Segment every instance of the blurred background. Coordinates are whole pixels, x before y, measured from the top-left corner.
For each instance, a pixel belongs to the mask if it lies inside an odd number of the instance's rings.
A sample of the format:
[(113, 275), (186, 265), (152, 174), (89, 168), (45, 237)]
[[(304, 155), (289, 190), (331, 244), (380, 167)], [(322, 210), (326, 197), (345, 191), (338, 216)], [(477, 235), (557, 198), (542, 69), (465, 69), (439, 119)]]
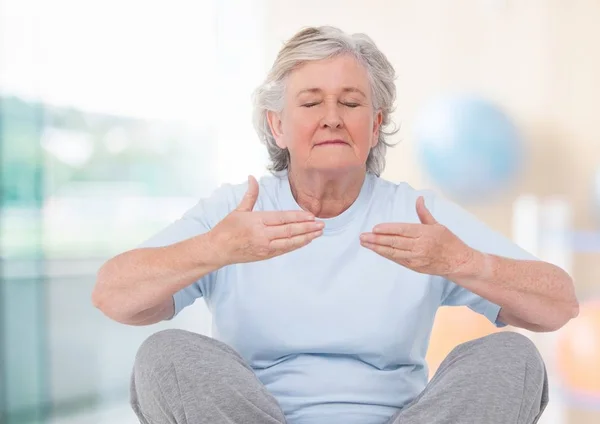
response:
[[(576, 279), (581, 315), (558, 332), (547, 334), (524, 333), (537, 344), (546, 361), (551, 382), (551, 400), (541, 424), (591, 424), (600, 422), (600, 93), (600, 3), (594, 0), (377, 0), (365, 1), (333, 0), (155, 0), (0, 0), (0, 422), (8, 424), (136, 424), (127, 404), (130, 371), (137, 348), (148, 335), (169, 326), (210, 334), (210, 317), (200, 301), (170, 322), (145, 328), (128, 327), (110, 321), (92, 306), (90, 297), (97, 269), (109, 258), (136, 245), (170, 223), (223, 182), (242, 183), (248, 174), (265, 175), (266, 153), (252, 129), (250, 94), (266, 73), (282, 43), (302, 27), (327, 24), (370, 35), (395, 66), (398, 74), (395, 120), (400, 127), (397, 146), (389, 151), (384, 178), (421, 188), (434, 187), (531, 252), (568, 270)], [(428, 359), (433, 372), (445, 354), (458, 343), (496, 330), (468, 309), (454, 308), (438, 312)]]

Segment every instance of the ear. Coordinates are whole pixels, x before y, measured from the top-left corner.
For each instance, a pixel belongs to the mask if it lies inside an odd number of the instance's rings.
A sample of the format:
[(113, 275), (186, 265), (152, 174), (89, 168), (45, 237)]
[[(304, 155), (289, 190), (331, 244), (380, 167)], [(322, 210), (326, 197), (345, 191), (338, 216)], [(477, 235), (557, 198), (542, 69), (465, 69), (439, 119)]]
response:
[(371, 148), (375, 147), (379, 141), (379, 137), (380, 127), (382, 123), (383, 117), (381, 110), (378, 110), (376, 114), (373, 123), (373, 135), (372, 144)]
[(270, 129), (272, 134), (275, 139), (277, 146), (283, 149), (287, 148), (283, 139), (283, 130), (281, 117), (278, 113), (271, 111), (267, 111), (267, 118)]

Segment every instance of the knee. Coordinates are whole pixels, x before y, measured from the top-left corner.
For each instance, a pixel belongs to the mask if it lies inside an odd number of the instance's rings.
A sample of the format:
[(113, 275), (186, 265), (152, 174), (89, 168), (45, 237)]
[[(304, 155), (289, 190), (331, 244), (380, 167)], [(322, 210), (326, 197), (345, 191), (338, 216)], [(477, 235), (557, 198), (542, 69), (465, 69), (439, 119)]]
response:
[(525, 358), (534, 362), (542, 360), (540, 353), (534, 343), (527, 337), (519, 333), (510, 331), (504, 331), (502, 332), (495, 333), (483, 338), (488, 349), (493, 351), (497, 351), (501, 354), (510, 353), (515, 353)]
[(543, 410), (548, 400), (548, 382), (545, 364), (539, 351), (533, 342), (527, 337), (519, 333), (507, 331), (497, 333), (483, 338), (484, 356), (488, 357), (486, 366), (491, 373), (498, 372), (502, 377), (503, 381), (512, 381), (516, 383), (512, 385), (517, 394), (529, 397), (530, 401), (539, 405), (539, 410)]
[(175, 329), (170, 329), (157, 332), (148, 337), (139, 347), (135, 358), (134, 371), (137, 377), (145, 376), (156, 372), (170, 366), (173, 360), (178, 357), (177, 352), (185, 346), (186, 340), (189, 340), (191, 333), (183, 330)]
[(136, 377), (149, 376), (155, 376), (164, 372), (168, 372), (174, 367), (186, 368), (191, 365), (198, 372), (201, 368), (214, 369), (217, 363), (228, 357), (239, 356), (234, 350), (225, 344), (209, 337), (199, 334), (179, 329), (166, 329), (153, 334), (146, 339), (140, 346), (136, 355), (134, 369)]
[(545, 373), (545, 365), (540, 353), (534, 343), (527, 337), (519, 333), (508, 331), (504, 331), (489, 335), (475, 341), (474, 342), (473, 348), (480, 351), (482, 356), (487, 358), (497, 364), (502, 364), (513, 367), (518, 364), (524, 364), (529, 371), (543, 376)]

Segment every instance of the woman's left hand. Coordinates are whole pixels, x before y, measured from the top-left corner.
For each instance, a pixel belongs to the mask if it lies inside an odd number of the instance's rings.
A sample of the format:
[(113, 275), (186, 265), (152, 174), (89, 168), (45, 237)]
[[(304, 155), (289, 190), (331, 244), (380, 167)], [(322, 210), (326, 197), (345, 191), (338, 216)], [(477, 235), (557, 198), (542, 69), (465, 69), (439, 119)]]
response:
[(420, 273), (443, 276), (447, 278), (457, 274), (468, 266), (475, 256), (476, 251), (468, 246), (446, 227), (437, 222), (425, 205), (423, 197), (418, 197), (416, 205), (416, 210), (421, 223), (386, 223), (376, 225), (371, 233), (363, 233), (360, 237), (361, 245), (405, 267)]

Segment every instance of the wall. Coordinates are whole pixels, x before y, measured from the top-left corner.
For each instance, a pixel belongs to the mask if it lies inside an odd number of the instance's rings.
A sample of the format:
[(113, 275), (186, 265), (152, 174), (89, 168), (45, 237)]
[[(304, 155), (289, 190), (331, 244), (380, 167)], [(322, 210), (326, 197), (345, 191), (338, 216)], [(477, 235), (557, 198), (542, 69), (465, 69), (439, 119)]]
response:
[[(431, 186), (415, 158), (412, 126), (419, 107), (431, 96), (447, 90), (477, 91), (502, 105), (516, 121), (525, 136), (528, 165), (514, 186), (490, 203), (466, 206), (489, 225), (510, 236), (513, 201), (519, 194), (530, 193), (540, 196), (563, 195), (572, 203), (574, 215), (574, 227), (580, 230), (598, 229), (600, 216), (593, 216), (590, 206), (590, 193), (593, 174), (600, 165), (600, 128), (598, 122), (600, 107), (600, 50), (597, 46), (600, 35), (600, 2), (590, 0), (568, 1), (559, 0), (497, 1), (460, 0), (346, 1), (321, 1), (315, 0), (285, 1), (267, 0), (267, 58), (270, 65), (282, 43), (303, 26), (332, 24), (348, 32), (364, 32), (370, 35), (393, 63), (398, 73), (398, 97), (395, 121), (401, 125), (400, 144), (389, 152), (385, 177), (394, 181), (407, 181), (418, 187)], [(576, 254), (573, 272), (579, 297), (584, 299), (592, 293), (599, 293), (600, 261), (597, 253)], [(594, 419), (591, 412), (569, 411), (570, 422), (583, 423)]]
[[(477, 91), (497, 102), (508, 111), (520, 127), (526, 139), (526, 151), (530, 160), (516, 186), (490, 203), (466, 206), (495, 228), (510, 236), (512, 203), (517, 194), (532, 193), (540, 196), (563, 195), (574, 203), (576, 229), (591, 229), (600, 218), (592, 216), (589, 196), (593, 174), (600, 164), (600, 128), (597, 124), (597, 112), (600, 108), (600, 49), (595, 48), (595, 40), (600, 39), (600, 29), (596, 24), (600, 18), (600, 3), (591, 0), (568, 2), (558, 0), (504, 1), (448, 0), (394, 1), (372, 0), (367, 8), (362, 1), (268, 1), (267, 59), (271, 62), (282, 42), (303, 26), (327, 24), (338, 26), (349, 32), (365, 32), (372, 37), (396, 67), (398, 96), (395, 120), (402, 128), (397, 138), (402, 142), (389, 152), (385, 177), (395, 181), (404, 180), (421, 187), (430, 185), (415, 159), (412, 126), (417, 111), (430, 96), (449, 90)], [(587, 293), (600, 273), (595, 260), (597, 253), (578, 256), (575, 272), (581, 292)]]

